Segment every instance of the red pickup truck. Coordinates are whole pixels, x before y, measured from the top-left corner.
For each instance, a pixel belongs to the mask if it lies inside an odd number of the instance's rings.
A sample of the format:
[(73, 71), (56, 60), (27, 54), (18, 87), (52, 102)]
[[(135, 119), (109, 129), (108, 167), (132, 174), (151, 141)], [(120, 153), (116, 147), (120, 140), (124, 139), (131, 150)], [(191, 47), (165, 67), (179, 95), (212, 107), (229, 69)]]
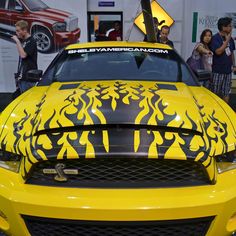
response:
[(9, 36), (15, 33), (15, 23), (20, 20), (24, 20), (28, 22), (31, 33), (37, 41), (38, 50), (43, 53), (49, 52), (54, 48), (59, 48), (78, 41), (80, 36), (80, 29), (78, 26), (78, 18), (70, 13), (68, 12), (55, 9), (51, 8), (44, 3), (40, 0), (0, 0), (0, 33)]

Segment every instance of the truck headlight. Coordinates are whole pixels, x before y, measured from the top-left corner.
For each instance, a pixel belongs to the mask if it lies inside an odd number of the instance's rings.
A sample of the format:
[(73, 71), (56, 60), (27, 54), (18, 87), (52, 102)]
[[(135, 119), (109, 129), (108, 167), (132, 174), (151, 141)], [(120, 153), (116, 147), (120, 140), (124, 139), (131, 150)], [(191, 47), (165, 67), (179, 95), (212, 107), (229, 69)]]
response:
[(3, 168), (17, 173), (19, 170), (22, 157), (19, 155), (9, 152), (0, 150), (0, 169), (1, 167)]
[(236, 150), (214, 157), (216, 158), (217, 168), (219, 173), (221, 173), (234, 169), (236, 169)]
[(58, 22), (53, 25), (53, 30), (57, 32), (65, 32), (66, 30), (66, 26), (67, 26), (66, 22)]

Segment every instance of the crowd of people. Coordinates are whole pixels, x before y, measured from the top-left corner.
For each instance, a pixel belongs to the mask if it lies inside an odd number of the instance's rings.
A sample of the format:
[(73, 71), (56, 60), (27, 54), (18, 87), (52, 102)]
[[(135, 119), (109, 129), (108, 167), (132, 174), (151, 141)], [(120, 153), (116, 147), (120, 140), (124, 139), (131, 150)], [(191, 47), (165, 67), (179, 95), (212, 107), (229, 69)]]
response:
[[(211, 29), (206, 29), (201, 33), (200, 40), (195, 46), (193, 50), (192, 55), (188, 58), (187, 62), (195, 74), (199, 70), (206, 70), (212, 72), (211, 80), (203, 84), (203, 85), (222, 98), (225, 102), (229, 103), (229, 97), (232, 81), (232, 72), (236, 72), (236, 67), (234, 54), (235, 44), (232, 35), (232, 19), (228, 17), (218, 19), (218, 28), (219, 32), (213, 35)], [(28, 27), (28, 23), (22, 20), (16, 23), (16, 35), (12, 37), (16, 44), (17, 49), (19, 53), (19, 60), (17, 72), (15, 75), (17, 91), (16, 96), (35, 85), (34, 83), (27, 81), (26, 76), (28, 70), (37, 69), (37, 45), (35, 39), (29, 34)], [(96, 32), (96, 41), (123, 41), (121, 22), (115, 20), (114, 25), (114, 29), (108, 32), (106, 32), (105, 28), (101, 26)], [(174, 48), (173, 42), (168, 38), (170, 31), (170, 27), (164, 24), (166, 22), (164, 21), (159, 22), (155, 16), (153, 20), (157, 41), (159, 43), (166, 44)], [(147, 41), (147, 37), (145, 34), (144, 41)]]

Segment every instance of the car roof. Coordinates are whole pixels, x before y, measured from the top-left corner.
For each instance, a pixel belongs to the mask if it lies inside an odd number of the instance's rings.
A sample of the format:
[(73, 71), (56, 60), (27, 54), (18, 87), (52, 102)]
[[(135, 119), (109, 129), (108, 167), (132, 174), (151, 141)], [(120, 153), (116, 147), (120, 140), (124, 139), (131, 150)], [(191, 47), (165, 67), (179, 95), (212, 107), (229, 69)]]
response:
[(84, 48), (104, 47), (141, 47), (152, 48), (163, 49), (174, 50), (169, 45), (157, 43), (143, 42), (132, 42), (118, 41), (120, 42), (114, 41), (106, 41), (102, 42), (98, 42), (82, 43), (73, 44), (66, 47), (65, 50), (77, 49)]

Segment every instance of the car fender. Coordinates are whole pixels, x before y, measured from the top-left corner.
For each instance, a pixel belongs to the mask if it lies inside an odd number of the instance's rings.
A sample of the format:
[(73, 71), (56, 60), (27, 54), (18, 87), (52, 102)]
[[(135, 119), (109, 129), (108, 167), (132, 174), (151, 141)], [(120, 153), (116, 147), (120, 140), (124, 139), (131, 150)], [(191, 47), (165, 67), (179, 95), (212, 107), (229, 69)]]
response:
[(34, 22), (31, 24), (30, 31), (32, 34), (32, 30), (34, 26), (40, 26), (48, 30), (53, 37), (53, 34), (50, 28), (44, 24), (40, 22)]
[(5, 126), (7, 122), (10, 117), (10, 116), (14, 116), (14, 110), (25, 98), (30, 92), (30, 90), (27, 91), (17, 98), (6, 107), (0, 114), (0, 138), (2, 134), (2, 133), (5, 128), (8, 128)]
[(210, 94), (209, 95), (213, 97), (213, 98), (219, 105), (224, 111), (232, 124), (232, 125), (234, 129), (235, 134), (236, 132), (236, 114), (230, 106), (220, 98), (216, 95), (208, 91), (206, 91)]
[(202, 117), (204, 130), (206, 131), (204, 134), (207, 145), (209, 150), (210, 156), (217, 156), (229, 152), (234, 151), (236, 148), (236, 113), (231, 109), (227, 103), (226, 103), (220, 98), (207, 89), (203, 87), (192, 87), (191, 90), (193, 92), (193, 96), (199, 108), (199, 111)]

